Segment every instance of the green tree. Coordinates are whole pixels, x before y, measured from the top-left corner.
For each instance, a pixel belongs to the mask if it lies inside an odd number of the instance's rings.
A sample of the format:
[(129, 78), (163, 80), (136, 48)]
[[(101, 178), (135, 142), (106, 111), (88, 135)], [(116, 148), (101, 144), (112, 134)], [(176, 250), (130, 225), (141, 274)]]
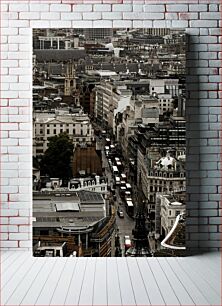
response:
[(56, 177), (62, 179), (68, 179), (72, 177), (71, 158), (73, 155), (73, 144), (71, 140), (69, 138), (67, 134), (61, 134), (50, 138), (49, 141), (48, 148), (45, 153), (41, 161), (41, 173), (44, 175), (49, 175), (52, 179), (52, 177)]

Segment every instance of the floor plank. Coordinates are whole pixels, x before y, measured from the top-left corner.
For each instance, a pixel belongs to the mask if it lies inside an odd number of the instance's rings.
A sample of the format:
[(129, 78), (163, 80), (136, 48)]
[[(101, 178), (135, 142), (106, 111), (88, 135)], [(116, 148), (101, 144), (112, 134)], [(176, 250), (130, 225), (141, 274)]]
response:
[(97, 260), (96, 262), (95, 273), (94, 283), (93, 298), (93, 305), (107, 305), (107, 284), (106, 271), (107, 259), (105, 258), (101, 258), (101, 260)]
[(120, 289), (120, 285), (118, 275), (117, 267), (116, 258), (110, 258), (107, 263), (107, 297), (108, 305), (122, 305)]
[(5, 261), (11, 256), (13, 256), (13, 252), (6, 251), (2, 251), (1, 249), (0, 254), (0, 262), (1, 264)]
[(162, 295), (167, 305), (178, 305), (180, 304), (175, 292), (165, 275), (162, 270), (158, 262), (157, 258), (147, 258), (148, 264), (149, 264), (152, 271), (160, 289)]
[[(76, 267), (74, 270), (70, 284), (65, 301), (64, 305), (78, 305), (79, 303), (79, 299), (83, 281), (85, 272), (86, 272), (86, 266), (88, 262), (88, 258), (77, 258), (77, 262)], [(70, 265), (70, 260), (69, 263)]]
[(8, 258), (7, 259), (4, 264), (1, 265), (2, 269), (1, 267), (1, 273), (6, 273), (9, 268), (13, 265), (13, 266), (16, 265), (16, 261), (21, 257), (23, 256), (22, 252), (14, 252), (16, 253), (12, 256), (11, 256)]
[(162, 270), (175, 293), (175, 294), (181, 305), (195, 305), (195, 304), (188, 292), (180, 280), (180, 277), (176, 274), (174, 272), (169, 264), (169, 262), (163, 257), (159, 257), (161, 258), (157, 258)]
[[(20, 303), (20, 305), (35, 305), (35, 303), (39, 295), (45, 286), (47, 285), (48, 279), (54, 268), (56, 269), (56, 264), (58, 260), (57, 258), (46, 258), (46, 260), (44, 266), (39, 272), (32, 283), (31, 283), (29, 288), (25, 295), (23, 292), (24, 297)], [(47, 294), (45, 297), (46, 301), (47, 299)]]
[(2, 265), (3, 272), (2, 276), (1, 305), (74, 305), (155, 305), (220, 305), (221, 300), (220, 283), (220, 267), (221, 262), (220, 253), (209, 254), (180, 258), (82, 258), (41, 258), (31, 257), (29, 252), (8, 252), (9, 256), (5, 255)]
[(71, 282), (78, 260), (77, 258), (68, 258), (67, 262), (61, 275), (56, 286), (55, 290), (54, 290), (52, 298), (50, 302), (50, 305), (64, 305)]
[(208, 300), (206, 299), (202, 293), (198, 288), (193, 280), (191, 275), (187, 275), (181, 267), (182, 265), (182, 263), (177, 263), (179, 262), (175, 259), (177, 258), (169, 258), (169, 257), (165, 259), (169, 262), (169, 264), (172, 268), (175, 274), (179, 277), (185, 288), (186, 288), (196, 305), (208, 305), (210, 304)]
[(88, 263), (87, 263), (83, 281), (82, 284), (81, 293), (80, 291), (79, 305), (92, 305), (93, 303), (93, 295), (94, 283), (95, 273), (95, 269), (97, 258), (93, 258), (93, 257), (88, 259)]
[(185, 261), (180, 259), (179, 262), (183, 264), (181, 264), (181, 269), (191, 277), (193, 282), (195, 283), (199, 290), (203, 295), (209, 303), (209, 304), (214, 305), (219, 305), (221, 301), (220, 298), (220, 296), (214, 288), (203, 278), (202, 277), (200, 273), (196, 271), (195, 266), (191, 266), (190, 262), (189, 261)]
[(136, 302), (135, 298), (131, 281), (129, 273), (128, 266), (126, 260), (126, 258), (117, 258), (117, 265), (119, 281), (120, 285), (120, 289), (121, 295), (122, 305), (136, 305)]
[[(36, 302), (35, 301), (35, 305), (50, 305), (51, 300), (54, 292), (56, 288), (63, 271), (65, 266), (67, 262), (67, 258), (58, 258), (49, 276), (45, 285), (41, 291)], [(32, 305), (33, 304), (27, 303), (28, 306), (28, 304)]]
[(24, 256), (20, 256), (17, 261), (13, 261), (15, 262), (7, 269), (6, 273), (2, 272), (1, 275), (3, 282), (1, 282), (1, 291), (5, 285), (6, 286), (8, 282), (12, 282), (13, 277), (19, 272), (26, 263), (27, 261), (27, 257), (23, 255)]
[(142, 277), (148, 294), (151, 305), (165, 305), (165, 303), (159, 287), (157, 283), (153, 273), (150, 267), (146, 258), (137, 258), (137, 263), (139, 268), (141, 272)]
[(209, 265), (204, 265), (204, 270), (203, 267), (203, 263), (200, 258), (193, 257), (189, 257), (189, 263), (186, 258), (181, 259), (182, 263), (185, 268), (186, 265), (186, 269), (194, 269), (196, 273), (198, 273), (208, 284), (211, 287), (220, 295), (221, 293), (221, 272), (220, 265), (218, 265), (217, 273), (214, 272), (211, 267), (213, 265), (209, 263), (207, 264)]
[(142, 278), (140, 270), (135, 259), (136, 258), (127, 258), (127, 263), (131, 281), (133, 289), (136, 302), (137, 305), (150, 305), (150, 302), (145, 285), (144, 284), (143, 278)]

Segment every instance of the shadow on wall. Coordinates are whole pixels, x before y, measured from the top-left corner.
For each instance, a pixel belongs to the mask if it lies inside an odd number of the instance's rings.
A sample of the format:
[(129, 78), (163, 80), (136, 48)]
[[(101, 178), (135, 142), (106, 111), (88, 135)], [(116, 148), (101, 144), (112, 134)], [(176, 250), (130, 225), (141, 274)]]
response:
[(187, 147), (186, 178), (187, 176), (187, 200), (186, 207), (187, 211), (186, 226), (186, 239), (187, 255), (193, 255), (203, 252), (199, 247), (198, 231), (199, 233), (199, 211), (201, 195), (200, 190), (200, 132), (199, 101), (200, 95), (199, 88), (200, 90), (199, 76), (197, 70), (199, 66), (198, 55), (198, 51), (195, 49), (198, 44), (194, 43), (194, 39), (191, 35), (187, 35), (187, 75), (186, 79), (187, 89), (186, 112), (186, 125)]

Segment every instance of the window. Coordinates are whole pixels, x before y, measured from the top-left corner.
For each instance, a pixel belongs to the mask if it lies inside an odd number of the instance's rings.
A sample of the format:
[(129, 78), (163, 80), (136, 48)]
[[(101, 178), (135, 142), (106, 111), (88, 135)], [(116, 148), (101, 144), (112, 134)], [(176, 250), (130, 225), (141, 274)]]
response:
[(171, 210), (169, 210), (169, 216), (171, 216)]
[(47, 134), (50, 134), (50, 130), (48, 128), (47, 130)]
[(56, 124), (54, 124), (54, 127), (56, 127)]
[(63, 129), (60, 129), (60, 133), (63, 133)]
[(180, 211), (176, 210), (175, 213), (176, 218), (180, 213)]
[(56, 135), (56, 129), (54, 129), (53, 134)]

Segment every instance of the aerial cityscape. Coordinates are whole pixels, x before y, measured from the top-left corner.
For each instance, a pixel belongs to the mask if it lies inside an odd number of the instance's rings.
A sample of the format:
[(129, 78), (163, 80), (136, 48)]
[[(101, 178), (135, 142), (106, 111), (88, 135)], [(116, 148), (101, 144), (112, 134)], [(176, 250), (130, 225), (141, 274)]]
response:
[(33, 29), (33, 255), (43, 257), (121, 257), (184, 256), (186, 252), (185, 242), (186, 200), (186, 122), (185, 115), (186, 93), (186, 35), (182, 29), (156, 28), (136, 29), (83, 28), (85, 29)]

